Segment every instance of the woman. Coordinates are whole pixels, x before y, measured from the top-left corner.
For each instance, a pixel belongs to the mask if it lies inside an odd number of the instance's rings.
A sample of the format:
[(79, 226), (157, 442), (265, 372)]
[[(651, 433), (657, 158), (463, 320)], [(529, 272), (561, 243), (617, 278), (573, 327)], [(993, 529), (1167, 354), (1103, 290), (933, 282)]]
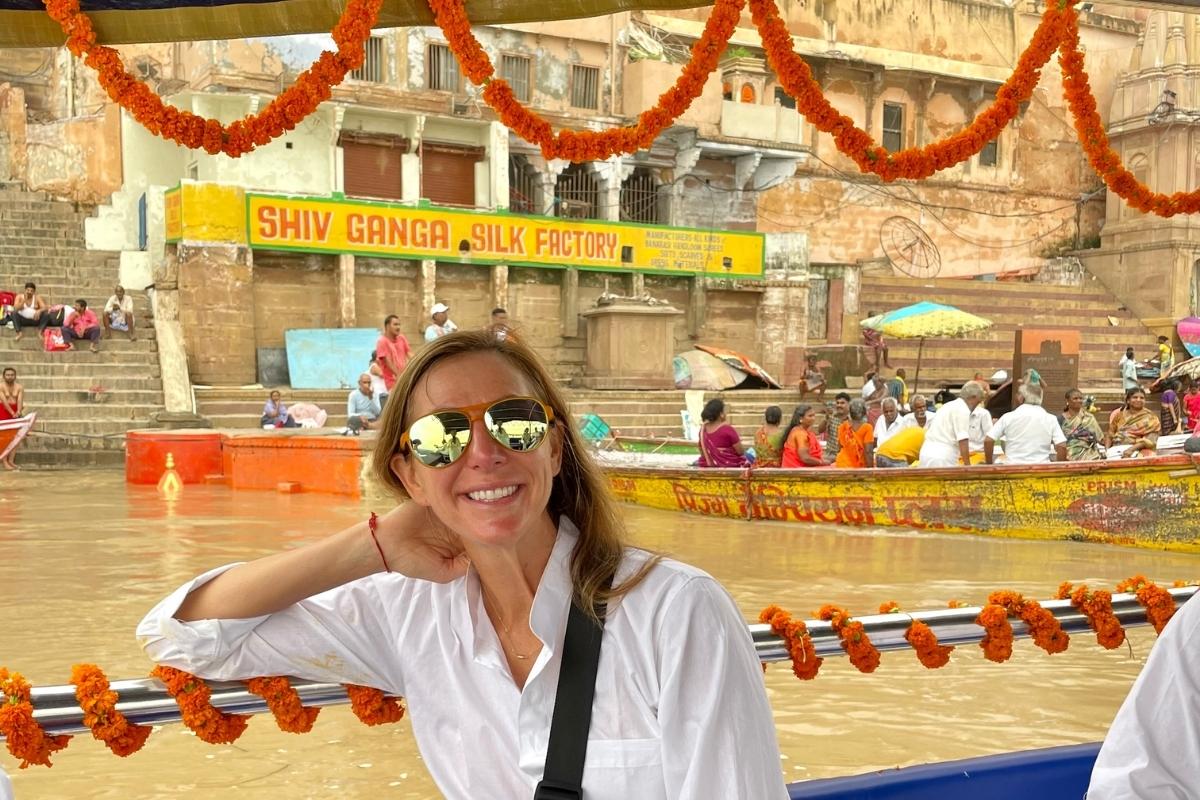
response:
[(1178, 393), (1178, 383), (1173, 379), (1165, 382), (1163, 391), (1160, 397), (1160, 429), (1163, 434), (1176, 434), (1183, 432), (1183, 420), (1182, 405)]
[(1127, 445), (1126, 449), (1121, 453), (1121, 458), (1144, 457), (1153, 456), (1160, 431), (1160, 420), (1145, 408), (1145, 393), (1140, 387), (1131, 389), (1127, 392), (1125, 406), (1113, 417), (1106, 440), (1106, 446), (1119, 445)]
[(277, 389), (270, 392), (269, 397), (264, 406), (260, 420), (260, 424), (265, 428), (298, 428), (300, 424), (290, 417), (288, 410), (281, 400), (281, 394)]
[[(218, 568), (186, 584), (151, 611), (137, 631), (151, 658), (216, 679), (285, 674), (322, 681), (368, 684), (406, 698), (420, 751), (443, 796), (530, 798), (543, 770), (569, 603), (595, 616), (598, 604), (607, 604), (583, 782), (589, 800), (675, 797), (786, 798), (772, 718), (750, 636), (737, 607), (716, 581), (700, 570), (629, 548), (605, 477), (592, 460), (557, 385), (527, 346), (480, 330), (441, 336), (413, 357), (393, 388), (373, 457), (374, 474), (407, 503), (316, 542), (241, 565)], [(465, 447), (453, 462), (436, 467), (449, 454), (440, 443), (450, 431), (466, 435)], [(531, 430), (532, 445), (522, 445), (523, 431)]]
[(745, 467), (749, 463), (745, 456), (745, 447), (741, 442), (739, 434), (727, 420), (727, 410), (724, 401), (718, 398), (714, 398), (706, 403), (701, 414), (702, 426), (699, 438), (700, 451), (701, 455), (699, 465), (703, 467), (728, 468)]
[(764, 423), (756, 433), (755, 438), (755, 451), (757, 455), (756, 467), (779, 467), (781, 462), (784, 438), (784, 432), (780, 425), (782, 414), (781, 408), (777, 406), (770, 406), (765, 409), (764, 416)]
[(1093, 415), (1084, 408), (1084, 396), (1080, 390), (1073, 388), (1066, 393), (1066, 405), (1061, 424), (1062, 430), (1067, 439), (1068, 461), (1096, 460), (1103, 457), (1099, 446), (1104, 437), (1100, 426)]
[(834, 462), (834, 466), (846, 468), (864, 468), (869, 464), (873, 464), (874, 428), (867, 420), (867, 406), (862, 400), (851, 400), (849, 418), (841, 423), (836, 433), (840, 447), (838, 455)]
[(1200, 425), (1200, 383), (1192, 382), (1188, 387), (1185, 393), (1183, 401), (1187, 414), (1190, 425), (1193, 431)]
[(821, 467), (825, 466), (820, 442), (815, 432), (816, 414), (812, 406), (800, 406), (795, 409), (788, 426), (785, 430), (782, 438), (784, 443), (780, 466), (786, 468), (813, 467)]

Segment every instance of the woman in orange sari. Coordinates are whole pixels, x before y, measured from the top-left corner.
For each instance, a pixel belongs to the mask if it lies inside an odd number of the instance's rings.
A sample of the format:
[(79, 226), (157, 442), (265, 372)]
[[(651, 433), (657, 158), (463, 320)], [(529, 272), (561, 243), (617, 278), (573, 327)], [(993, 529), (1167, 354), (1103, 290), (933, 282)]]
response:
[(780, 425), (782, 414), (780, 407), (776, 406), (769, 406), (764, 413), (764, 423), (756, 433), (755, 438), (756, 467), (779, 467), (781, 463), (784, 438), (784, 432)]
[(795, 410), (783, 438), (784, 443), (781, 464), (783, 468), (817, 467), (825, 466), (822, 456), (821, 444), (814, 430), (816, 415), (812, 406), (799, 406)]
[(852, 400), (850, 404), (850, 417), (839, 426), (837, 433), (840, 450), (834, 463), (835, 467), (852, 468), (864, 468), (869, 464), (873, 464), (874, 432), (873, 426), (867, 422), (867, 404), (861, 400)]

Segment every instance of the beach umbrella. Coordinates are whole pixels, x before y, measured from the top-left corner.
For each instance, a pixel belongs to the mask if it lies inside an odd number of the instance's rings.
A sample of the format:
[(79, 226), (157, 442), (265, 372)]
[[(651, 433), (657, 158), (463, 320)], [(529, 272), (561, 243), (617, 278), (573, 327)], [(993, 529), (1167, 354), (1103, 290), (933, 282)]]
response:
[(916, 392), (924, 343), (926, 338), (955, 338), (990, 328), (993, 323), (986, 319), (951, 306), (927, 301), (923, 301), (863, 320), (859, 325), (896, 339), (919, 339), (916, 370), (914, 375), (912, 391)]
[(1178, 379), (1183, 377), (1187, 377), (1194, 381), (1200, 381), (1200, 357), (1194, 357), (1174, 364), (1171, 368), (1152, 385), (1150, 391), (1160, 391), (1162, 383), (1169, 379)]

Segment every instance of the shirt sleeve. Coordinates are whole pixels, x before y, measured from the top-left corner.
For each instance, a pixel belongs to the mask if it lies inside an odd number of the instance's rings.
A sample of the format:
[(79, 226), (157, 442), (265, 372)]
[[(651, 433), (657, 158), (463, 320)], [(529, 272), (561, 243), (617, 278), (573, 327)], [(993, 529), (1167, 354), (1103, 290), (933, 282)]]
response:
[(952, 415), (952, 430), (956, 443), (970, 438), (970, 424), (971, 414), (969, 410), (957, 408), (950, 412)]
[(1006, 426), (1006, 421), (1007, 415), (1003, 415), (993, 424), (992, 424), (986, 434), (986, 437), (999, 442), (1003, 437)]
[(356, 415), (355, 408), (354, 395), (353, 391), (348, 395), (347, 404), (347, 418), (352, 417)]
[(434, 341), (438, 338), (437, 333), (435, 326), (430, 325), (426, 327), (424, 334), (424, 339), (426, 342), (430, 342)]
[(184, 584), (154, 607), (138, 625), (136, 635), (151, 660), (215, 680), (241, 680), (259, 676), (284, 675), (312, 680), (369, 685), (397, 695), (404, 693), (394, 657), (401, 650), (398, 635), (387, 622), (383, 601), (373, 578), (364, 578), (306, 599), (275, 614), (244, 619), (180, 621), (173, 616), (189, 593), (238, 564), (230, 564), (210, 571)]
[(1067, 440), (1060, 424), (1059, 425), (1056, 420), (1051, 427), (1051, 438), (1052, 444), (1065, 444)]
[(1200, 727), (1195, 723), (1200, 717), (1200, 660), (1194, 656), (1200, 648), (1200, 599), (1195, 595), (1176, 614), (1153, 647), (1146, 664), (1116, 716), (1102, 746), (1093, 770), (1087, 800), (1138, 800), (1142, 798), (1161, 798), (1171, 800), (1200, 797)]
[(657, 645), (660, 670), (659, 720), (664, 748), (664, 780), (669, 798), (711, 797), (726, 800), (783, 800), (788, 797), (783, 777), (775, 727), (764, 686), (762, 672), (746, 625), (731, 597), (714, 579), (698, 577), (690, 579), (670, 601), (665, 618), (671, 622), (660, 629)]

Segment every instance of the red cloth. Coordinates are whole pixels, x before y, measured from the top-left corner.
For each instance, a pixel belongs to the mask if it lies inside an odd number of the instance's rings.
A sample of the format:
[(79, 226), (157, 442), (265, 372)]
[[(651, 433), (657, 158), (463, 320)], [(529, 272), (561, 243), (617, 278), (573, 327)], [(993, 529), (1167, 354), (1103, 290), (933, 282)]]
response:
[(385, 355), (402, 371), (412, 351), (408, 341), (404, 334), (399, 334), (394, 342), (385, 334), (380, 337), (376, 345), (376, 355), (386, 387), (390, 392), (396, 382), (398, 375), (392, 371), (388, 362), (383, 359)]
[(1190, 422), (1194, 425), (1200, 422), (1200, 392), (1185, 394), (1183, 399)]
[(6, 291), (0, 291), (0, 306), (10, 306), (14, 304), (16, 296), (14, 293)]
[(16, 418), (8, 409), (4, 403), (0, 401), (0, 421), (4, 421), (14, 419)]

